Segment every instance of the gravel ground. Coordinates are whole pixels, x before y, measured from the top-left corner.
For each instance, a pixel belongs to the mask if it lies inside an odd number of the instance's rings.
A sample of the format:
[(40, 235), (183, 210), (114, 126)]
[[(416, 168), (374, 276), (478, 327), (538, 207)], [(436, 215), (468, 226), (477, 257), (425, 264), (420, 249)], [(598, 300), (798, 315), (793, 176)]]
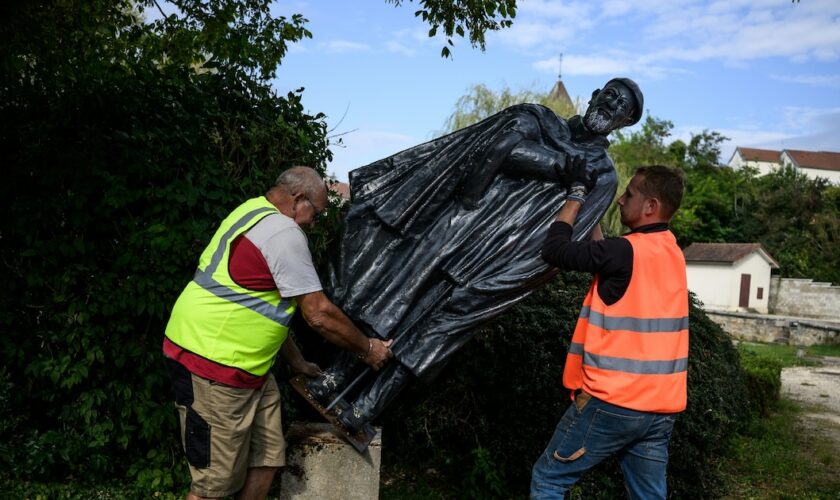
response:
[(832, 357), (822, 357), (824, 366), (814, 367), (794, 367), (784, 368), (782, 372), (782, 395), (786, 398), (804, 404), (807, 412), (802, 414), (801, 424), (807, 429), (818, 433), (834, 443), (840, 454), (840, 358)]

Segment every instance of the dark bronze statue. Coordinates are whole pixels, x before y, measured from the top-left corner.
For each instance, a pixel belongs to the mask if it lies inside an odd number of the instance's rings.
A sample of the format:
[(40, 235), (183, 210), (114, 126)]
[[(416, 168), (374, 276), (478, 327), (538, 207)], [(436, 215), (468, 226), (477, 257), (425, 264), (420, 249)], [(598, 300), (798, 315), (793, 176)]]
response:
[(543, 106), (529, 104), (515, 105), (481, 122), (350, 172), (352, 199), (337, 260), (325, 284), (330, 297), (369, 335), (393, 340), (394, 360), (373, 377), (366, 377), (339, 402), (336, 398), (364, 367), (352, 355), (340, 354), (321, 376), (306, 383), (307, 392), (324, 407), (337, 402), (334, 411), (339, 423), (355, 434), (383, 410), (412, 377), (430, 381), (481, 325), (505, 311), (557, 274), (539, 255), (547, 228), (567, 197), (567, 158), (582, 157), (596, 182), (575, 225), (574, 239), (586, 238), (611, 204), (617, 188), (617, 176), (607, 152), (609, 132), (640, 121), (644, 97), (635, 82), (617, 77), (593, 93), (586, 114), (565, 121)]

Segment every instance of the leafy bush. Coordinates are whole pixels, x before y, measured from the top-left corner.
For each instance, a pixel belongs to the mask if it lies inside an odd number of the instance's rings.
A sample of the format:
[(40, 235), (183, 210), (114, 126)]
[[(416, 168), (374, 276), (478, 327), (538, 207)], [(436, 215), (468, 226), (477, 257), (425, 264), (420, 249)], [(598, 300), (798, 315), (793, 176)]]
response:
[[(570, 400), (560, 381), (567, 349), (590, 277), (569, 272), (537, 292), (483, 330), (457, 354), (438, 380), (428, 388), (415, 383), (382, 417), (385, 459), (409, 470), (420, 471), (431, 469), (441, 472), (461, 488), (462, 496), (500, 498), (527, 495), (532, 465), (543, 450)], [(748, 399), (737, 353), (726, 334), (701, 311), (692, 298), (690, 313), (691, 330), (687, 410), (678, 417), (670, 447), (669, 489), (676, 498), (700, 498), (719, 491), (718, 459), (723, 455), (730, 437), (749, 417)], [(622, 477), (616, 459), (610, 459), (585, 476), (572, 493), (584, 498), (616, 498), (625, 496)], [(494, 469), (491, 480), (475, 481), (492, 465)]]
[(762, 416), (768, 416), (774, 402), (779, 401), (781, 386), (781, 376), (782, 364), (779, 360), (757, 354), (747, 349), (739, 347), (740, 360), (745, 372), (747, 386), (753, 411)]
[[(299, 92), (278, 97), (267, 84), (288, 41), (307, 35), (300, 18), (278, 22), (267, 15), (268, 1), (218, 2), (180, 1), (185, 18), (171, 17), (151, 24), (139, 22), (131, 8), (144, 3), (104, 1), (25, 3), (13, 11), (15, 32), (3, 31), (3, 64), (0, 140), (5, 175), (1, 196), (10, 202), (0, 229), (5, 285), (0, 293), (4, 334), (0, 338), (0, 355), (4, 359), (0, 411), (15, 416), (0, 426), (2, 476), (34, 480), (127, 478), (145, 492), (178, 489), (188, 477), (177, 437), (177, 421), (159, 347), (170, 307), (193, 273), (198, 256), (221, 219), (244, 199), (264, 193), (279, 172), (295, 163), (323, 168), (327, 157), (324, 117), (304, 113)], [(209, 52), (215, 56), (202, 68), (197, 63)]]

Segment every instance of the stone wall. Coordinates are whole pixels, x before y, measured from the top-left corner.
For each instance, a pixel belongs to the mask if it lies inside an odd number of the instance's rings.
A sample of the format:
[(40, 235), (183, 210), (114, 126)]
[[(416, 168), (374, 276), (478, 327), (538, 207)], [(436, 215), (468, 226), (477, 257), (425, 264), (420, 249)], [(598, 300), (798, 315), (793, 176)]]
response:
[(834, 321), (840, 321), (840, 286), (833, 286), (829, 283), (815, 282), (810, 279), (797, 279), (773, 277), (771, 281), (769, 295), (769, 314), (788, 316), (819, 318)]
[(804, 346), (819, 344), (840, 344), (840, 322), (830, 322), (781, 316), (722, 311), (706, 311), (708, 317), (720, 325), (730, 336), (741, 340)]

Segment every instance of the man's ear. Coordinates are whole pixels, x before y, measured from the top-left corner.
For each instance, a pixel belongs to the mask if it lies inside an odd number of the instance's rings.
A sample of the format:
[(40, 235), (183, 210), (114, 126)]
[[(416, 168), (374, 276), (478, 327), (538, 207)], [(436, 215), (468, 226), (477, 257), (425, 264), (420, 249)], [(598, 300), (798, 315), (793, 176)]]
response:
[(651, 197), (646, 200), (644, 210), (645, 215), (653, 215), (659, 211), (661, 207), (660, 201), (656, 198)]

